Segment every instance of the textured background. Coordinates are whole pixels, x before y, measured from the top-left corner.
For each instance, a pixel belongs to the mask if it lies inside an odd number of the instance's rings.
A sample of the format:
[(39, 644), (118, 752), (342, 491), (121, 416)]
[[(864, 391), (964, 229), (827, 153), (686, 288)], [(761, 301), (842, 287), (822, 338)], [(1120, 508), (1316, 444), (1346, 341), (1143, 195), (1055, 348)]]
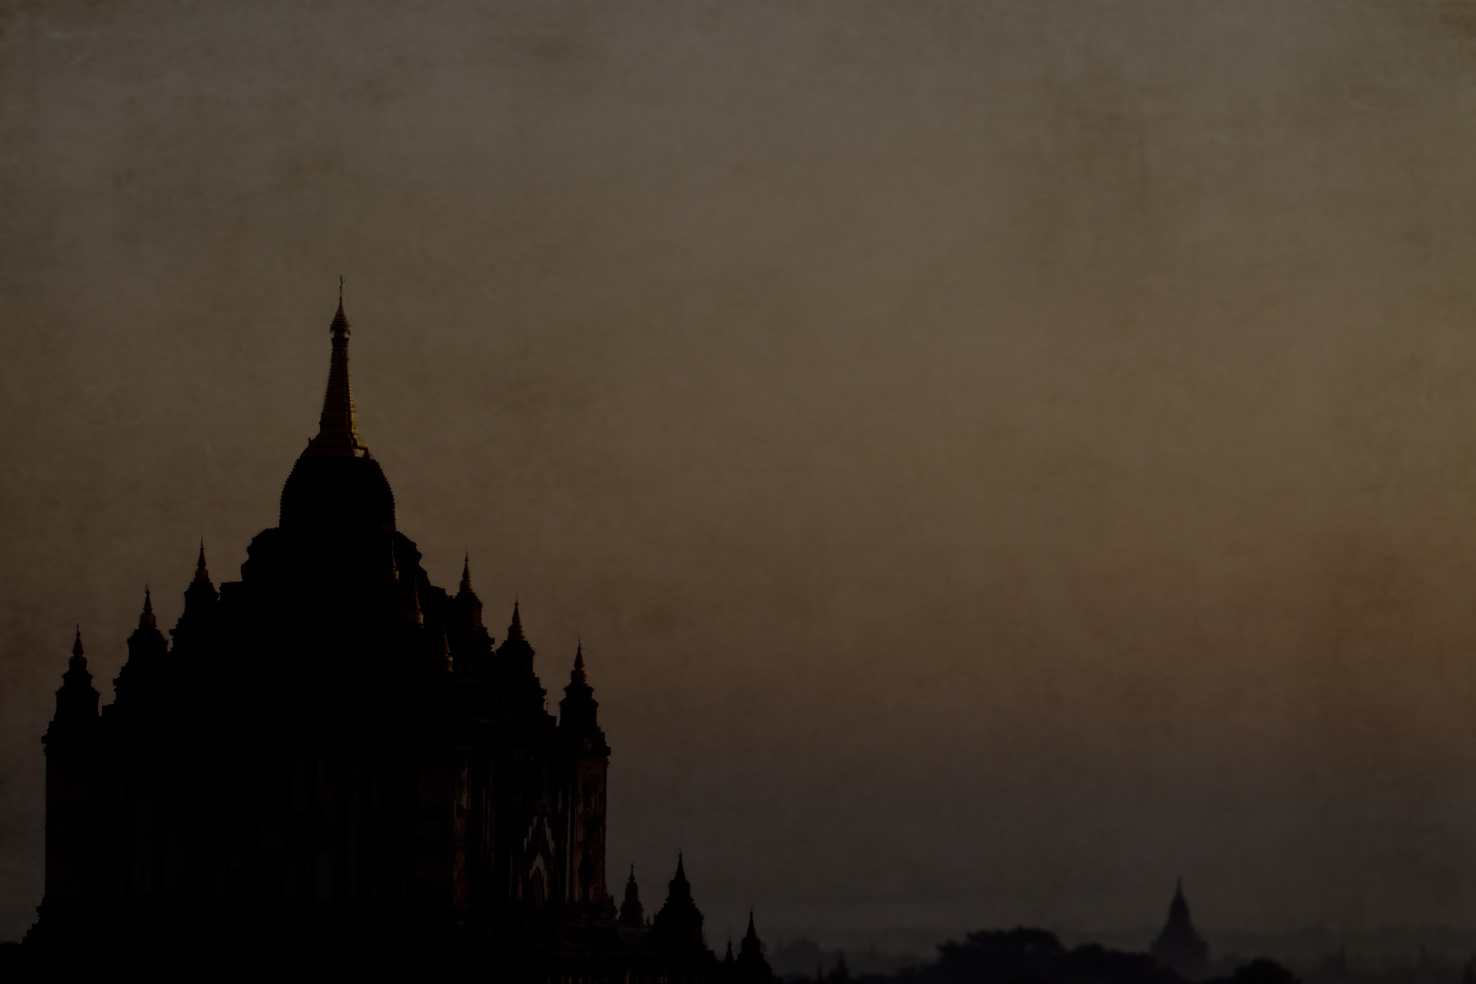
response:
[(361, 433), (382, 462), (433, 578), (452, 586), (466, 548), (496, 636), (517, 593), (546, 685), (560, 687), (581, 634), (612, 746), (611, 880), (635, 862), (654, 905), (680, 846), (716, 944), (757, 904), (761, 927), (887, 928), (1039, 923), (1120, 929), (1154, 923), (1181, 873), (1204, 929), (1476, 922), (1476, 168), (1476, 6), (1430, 0), (880, 3), (0, 2), (0, 939), (22, 935), (42, 892), (41, 736), (78, 619), (106, 699), (147, 581), (171, 625), (203, 534), (216, 580), (234, 576), (252, 534), (275, 523), (280, 482), (317, 422), (338, 273), (346, 275)]

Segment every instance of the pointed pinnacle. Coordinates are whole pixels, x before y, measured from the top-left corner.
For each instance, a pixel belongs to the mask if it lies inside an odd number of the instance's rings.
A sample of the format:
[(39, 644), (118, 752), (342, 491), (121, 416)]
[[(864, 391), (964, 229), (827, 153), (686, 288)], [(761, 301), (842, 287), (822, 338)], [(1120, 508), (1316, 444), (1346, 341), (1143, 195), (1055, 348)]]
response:
[(71, 654), (75, 657), (79, 657), (83, 656), (84, 652), (82, 640), (80, 632), (80, 623), (76, 623), (74, 643)]
[(463, 570), (459, 587), (459, 592), (472, 593), (473, 589), (469, 568), (469, 550), (464, 557), (464, 561)]
[(208, 580), (208, 572), (206, 562), (203, 539), (203, 536), (200, 540), (195, 577), (196, 580)]
[(146, 584), (144, 605), (139, 620), (139, 628), (152, 628), (156, 627), (156, 619), (152, 608), (150, 591), (148, 585)]
[(515, 598), (515, 603), (511, 621), (507, 633), (507, 639), (511, 640), (526, 641), (521, 623), (519, 605), (518, 601)]
[(574, 667), (575, 671), (583, 671), (585, 667), (584, 659), (582, 655), (582, 640), (577, 643)]

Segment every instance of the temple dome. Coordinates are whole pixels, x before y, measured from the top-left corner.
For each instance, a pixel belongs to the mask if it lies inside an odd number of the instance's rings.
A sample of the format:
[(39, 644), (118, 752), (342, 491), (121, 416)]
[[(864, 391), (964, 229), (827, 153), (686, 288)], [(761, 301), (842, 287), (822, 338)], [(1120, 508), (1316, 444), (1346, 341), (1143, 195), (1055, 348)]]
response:
[(361, 457), (311, 457), (304, 453), (294, 465), (282, 491), (279, 524), (283, 528), (313, 526), (395, 528), (395, 510), (393, 493), (379, 463), (367, 454)]

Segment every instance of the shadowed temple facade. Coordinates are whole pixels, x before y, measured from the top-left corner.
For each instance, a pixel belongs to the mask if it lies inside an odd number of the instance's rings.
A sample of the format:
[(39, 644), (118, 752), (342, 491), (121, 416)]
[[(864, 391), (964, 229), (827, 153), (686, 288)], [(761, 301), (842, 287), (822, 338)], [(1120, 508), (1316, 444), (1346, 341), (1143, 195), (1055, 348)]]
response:
[(576, 647), (553, 715), (516, 604), (500, 641), (487, 630), (468, 562), (453, 593), (430, 582), (414, 542), (396, 528), (394, 493), (357, 432), (348, 361), (350, 327), (341, 302), (331, 325), (332, 361), (318, 432), (298, 457), (282, 490), (279, 523), (252, 539), (238, 579), (213, 585), (202, 544), (180, 619), (165, 637), (147, 593), (111, 703), (100, 709), (79, 629), (46, 736), (46, 890), (27, 948), (254, 952), (330, 947), (368, 954), (426, 952), (499, 964), (544, 979), (700, 979), (727, 976), (706, 943), (680, 860), (670, 899), (648, 927), (639, 912), (620, 921), (606, 885), (606, 786), (609, 752), (581, 647)]

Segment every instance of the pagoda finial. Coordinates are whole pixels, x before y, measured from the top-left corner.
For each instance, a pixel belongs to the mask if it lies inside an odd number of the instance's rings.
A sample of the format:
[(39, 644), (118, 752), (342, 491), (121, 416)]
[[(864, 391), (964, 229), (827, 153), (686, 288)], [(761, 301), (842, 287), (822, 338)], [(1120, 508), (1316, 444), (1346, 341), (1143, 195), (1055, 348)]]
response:
[(469, 550), (464, 554), (464, 561), (463, 570), (459, 586), (459, 591), (465, 593), (473, 593), (473, 588), (469, 568)]
[(424, 617), (420, 602), (418, 586), (418, 581), (412, 574), (411, 581), (411, 617), (414, 624), (424, 626)]
[(80, 630), (80, 623), (76, 623), (74, 643), (72, 649), (72, 654), (73, 658), (82, 658), (84, 654), (84, 650)]
[(209, 578), (206, 562), (203, 540), (202, 536), (199, 545), (199, 551), (197, 561), (197, 568), (195, 572), (195, 580), (208, 580)]
[(437, 645), (434, 664), (435, 669), (450, 673), (454, 671), (454, 661), (450, 649), (449, 642), (444, 623), (440, 626), (439, 641)]
[(145, 590), (145, 597), (143, 607), (140, 615), (139, 624), (140, 629), (151, 628), (156, 628), (157, 624), (155, 615), (152, 608), (150, 590), (146, 583)]

